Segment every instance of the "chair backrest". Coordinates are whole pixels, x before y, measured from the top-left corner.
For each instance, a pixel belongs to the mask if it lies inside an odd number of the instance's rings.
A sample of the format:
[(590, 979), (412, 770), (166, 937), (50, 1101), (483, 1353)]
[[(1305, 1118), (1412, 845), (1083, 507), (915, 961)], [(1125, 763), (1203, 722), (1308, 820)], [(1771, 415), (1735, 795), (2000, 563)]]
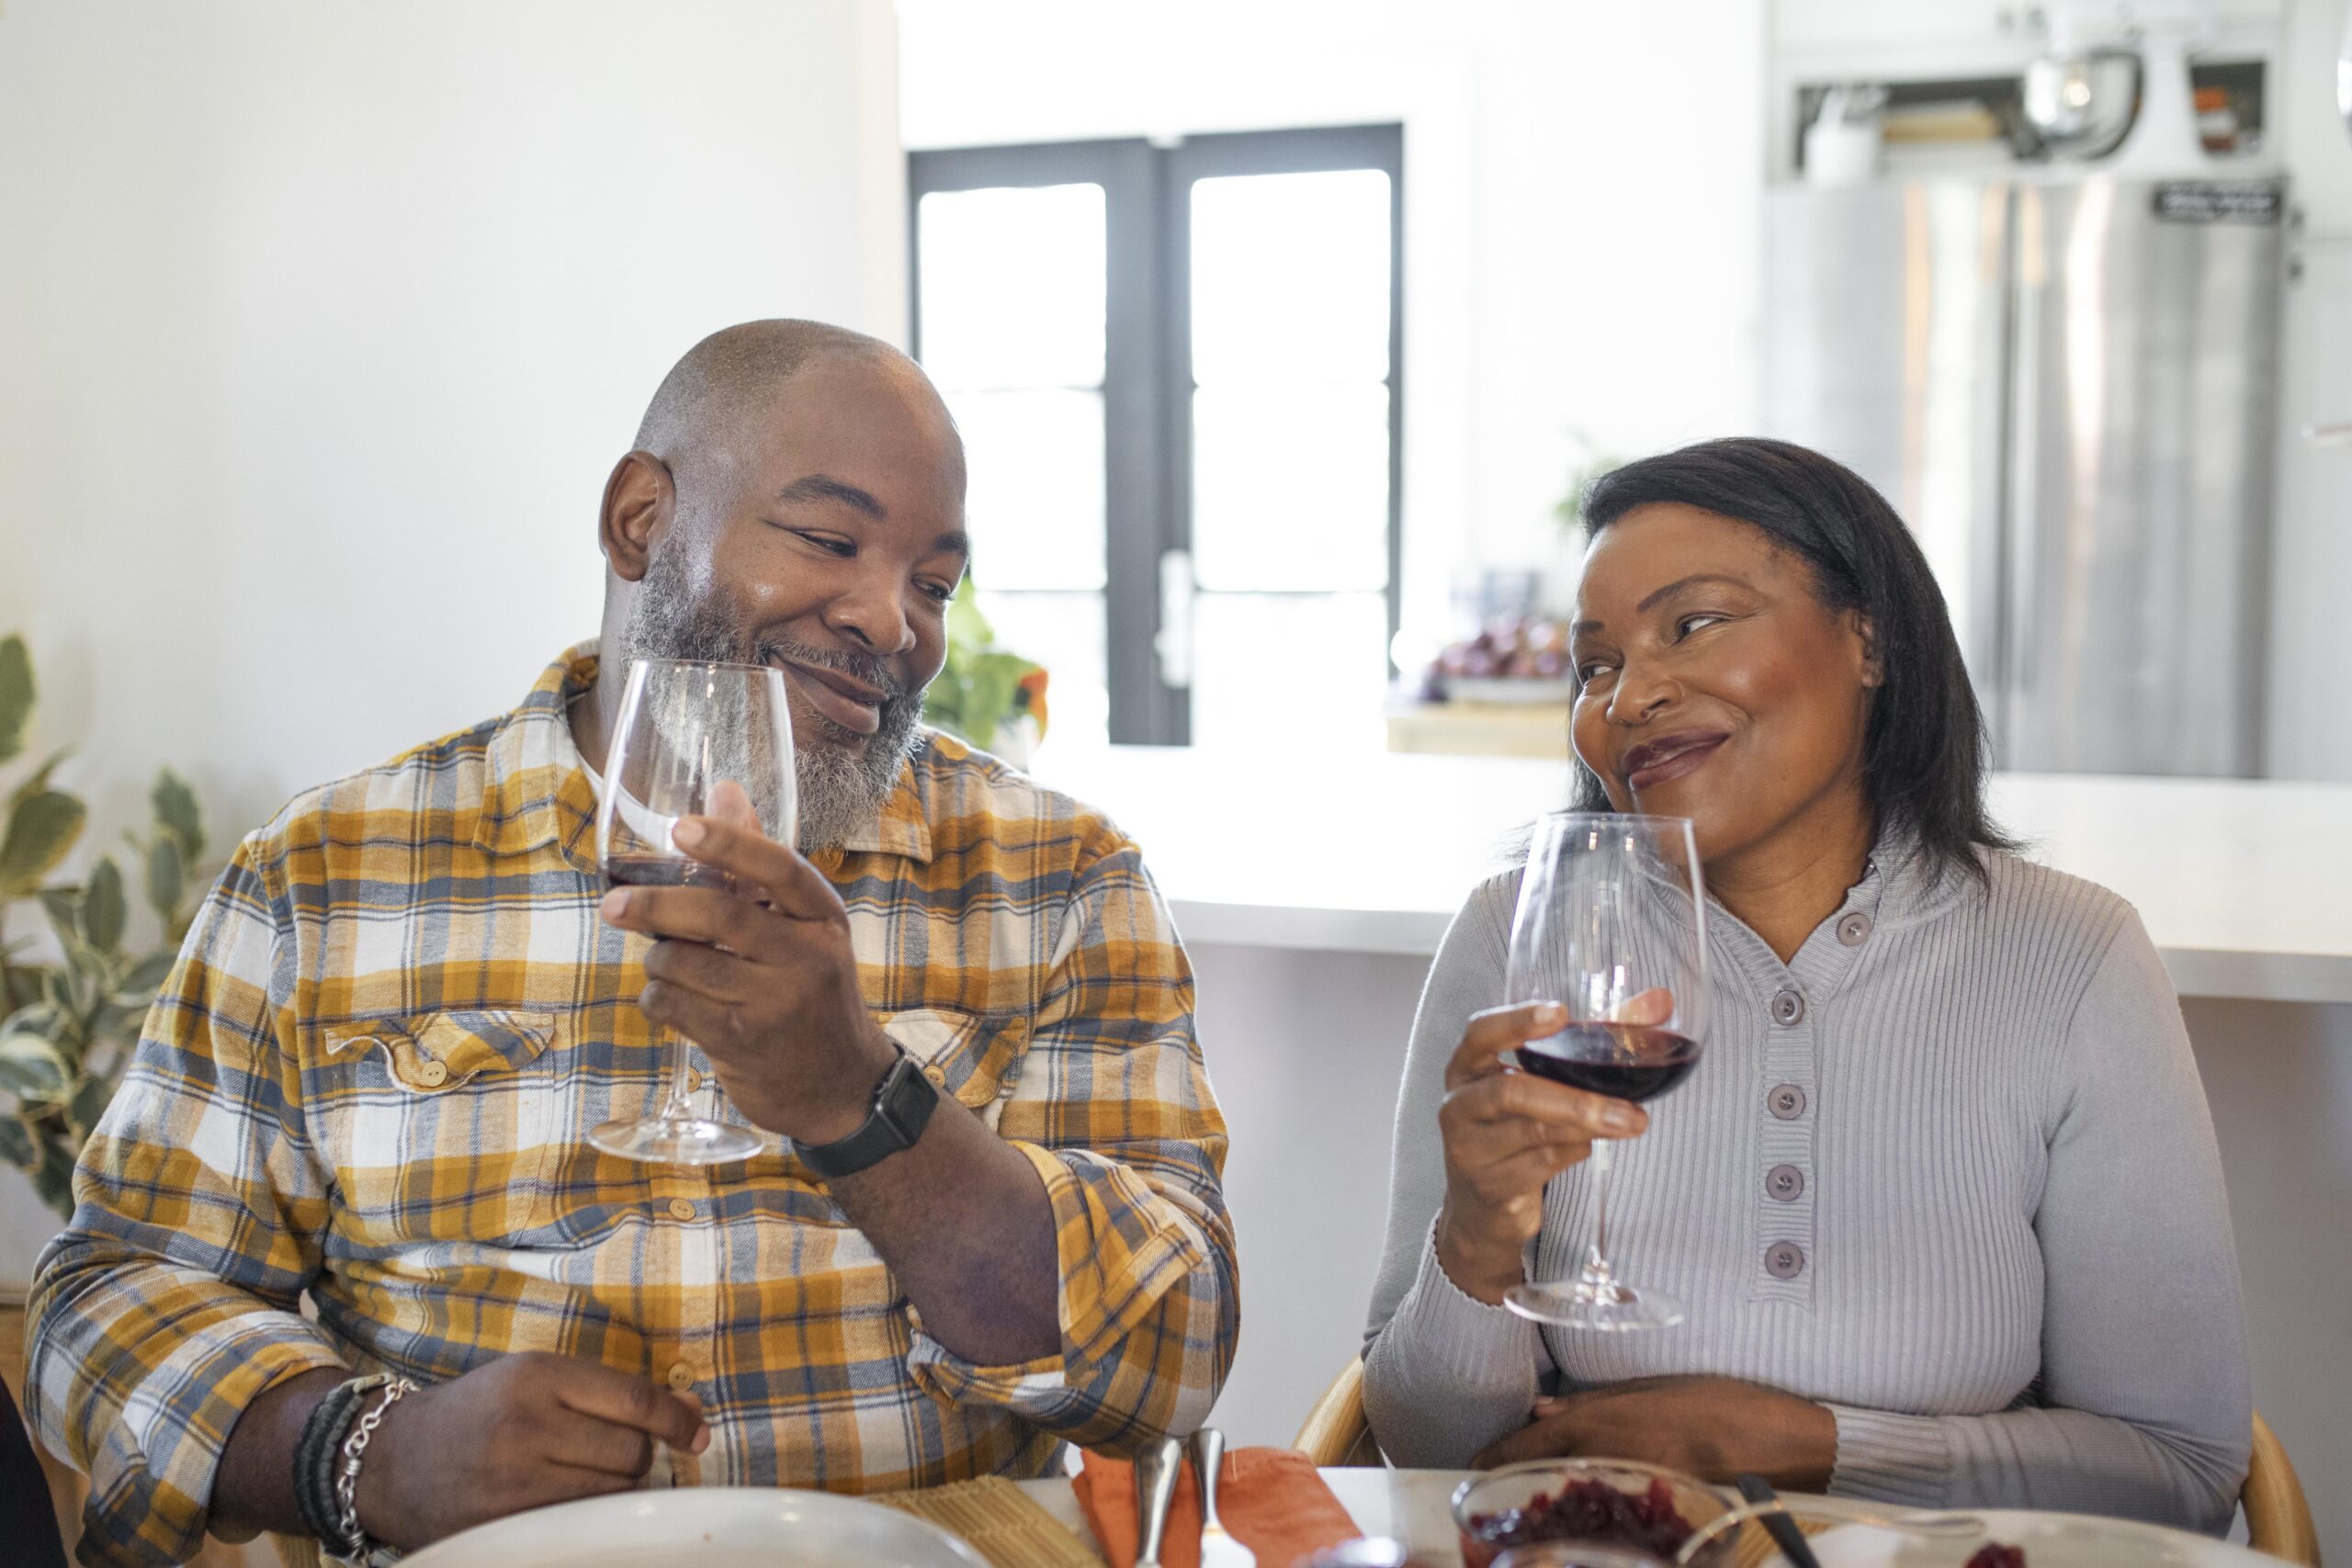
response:
[(30, 1436), (4, 1382), (0, 1382), (0, 1539), (13, 1543), (8, 1562), (30, 1568), (66, 1568), (67, 1560), (48, 1480)]
[(1294, 1441), (1293, 1448), (1307, 1454), (1318, 1467), (1380, 1465), (1384, 1461), (1372, 1438), (1363, 1399), (1363, 1364), (1360, 1354), (1348, 1362), (1311, 1409)]
[(2313, 1518), (2297, 1474), (2281, 1444), (2258, 1412), (2254, 1416), (2249, 1472), (2240, 1496), (2252, 1548), (2308, 1568), (2319, 1568), (2321, 1560)]

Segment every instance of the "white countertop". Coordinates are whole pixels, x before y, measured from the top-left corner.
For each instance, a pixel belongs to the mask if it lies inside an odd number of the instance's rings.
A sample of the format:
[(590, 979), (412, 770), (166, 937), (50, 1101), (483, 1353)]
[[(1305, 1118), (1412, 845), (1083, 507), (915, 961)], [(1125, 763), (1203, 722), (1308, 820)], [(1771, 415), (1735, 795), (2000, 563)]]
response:
[[(1365, 753), (1274, 767), (1193, 750), (1119, 747), (1041, 759), (1040, 780), (1106, 810), (1139, 841), (1186, 942), (1429, 956), (1467, 890), (1513, 828), (1566, 801), (1566, 775), (1557, 761)], [(2183, 996), (2352, 1003), (2352, 785), (2007, 773), (1996, 778), (1992, 803), (1999, 821), (2030, 840), (2032, 857), (2112, 887), (2137, 906)]]

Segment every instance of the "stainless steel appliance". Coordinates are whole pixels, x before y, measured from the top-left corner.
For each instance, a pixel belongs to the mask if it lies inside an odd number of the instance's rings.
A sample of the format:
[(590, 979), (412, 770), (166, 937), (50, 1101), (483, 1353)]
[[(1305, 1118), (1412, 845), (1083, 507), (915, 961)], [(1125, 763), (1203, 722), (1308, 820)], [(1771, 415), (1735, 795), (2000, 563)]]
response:
[(2031, 771), (2250, 775), (2260, 770), (2264, 580), (2274, 465), (2284, 199), (2277, 181), (2135, 181), (2070, 175), (2065, 180), (1905, 183), (1833, 190), (1778, 187), (1766, 198), (1765, 428), (1847, 461), (1885, 492), (1921, 539), (1954, 613), (1969, 669), (1992, 724), (1996, 765)]

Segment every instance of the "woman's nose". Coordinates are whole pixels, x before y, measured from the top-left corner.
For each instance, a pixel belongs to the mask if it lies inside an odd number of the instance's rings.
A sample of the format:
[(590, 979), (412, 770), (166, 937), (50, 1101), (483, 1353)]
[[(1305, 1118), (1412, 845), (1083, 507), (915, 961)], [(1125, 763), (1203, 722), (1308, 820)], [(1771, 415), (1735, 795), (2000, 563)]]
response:
[(1612, 722), (1627, 725), (1646, 722), (1679, 695), (1679, 685), (1662, 671), (1652, 669), (1647, 663), (1629, 660), (1620, 672), (1611, 693), (1607, 715)]

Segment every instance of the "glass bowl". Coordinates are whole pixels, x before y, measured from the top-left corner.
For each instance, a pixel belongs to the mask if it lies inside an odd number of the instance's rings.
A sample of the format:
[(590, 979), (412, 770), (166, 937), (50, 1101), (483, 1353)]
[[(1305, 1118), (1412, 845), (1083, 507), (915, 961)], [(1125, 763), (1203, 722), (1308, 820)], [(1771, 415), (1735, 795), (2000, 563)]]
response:
[[(1725, 1494), (1683, 1473), (1631, 1461), (1558, 1459), (1521, 1462), (1470, 1478), (1454, 1490), (1451, 1507), (1466, 1568), (1490, 1568), (1498, 1555), (1511, 1547), (1555, 1540), (1648, 1551), (1670, 1562), (1674, 1551), (1611, 1532), (1584, 1536), (1537, 1527), (1540, 1533), (1532, 1533), (1521, 1513), (1539, 1497), (1555, 1497), (1573, 1486), (1606, 1485), (1638, 1505), (1646, 1501), (1654, 1484), (1662, 1484), (1675, 1512), (1691, 1531), (1735, 1506)], [(1733, 1561), (1736, 1529), (1708, 1544), (1693, 1561), (1696, 1568), (1725, 1568)]]

